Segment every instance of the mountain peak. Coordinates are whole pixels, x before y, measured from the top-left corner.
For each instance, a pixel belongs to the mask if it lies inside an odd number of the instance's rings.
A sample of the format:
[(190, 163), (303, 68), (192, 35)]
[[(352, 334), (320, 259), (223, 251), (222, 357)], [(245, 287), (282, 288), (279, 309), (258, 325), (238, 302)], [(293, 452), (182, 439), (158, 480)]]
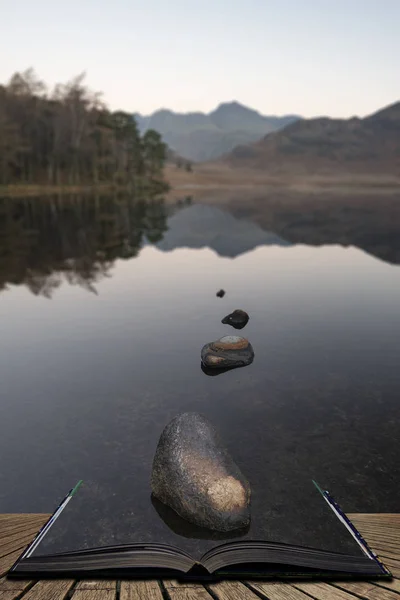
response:
[(141, 135), (149, 128), (154, 129), (160, 133), (169, 147), (181, 156), (194, 161), (204, 161), (216, 158), (225, 154), (238, 145), (256, 141), (266, 134), (284, 127), (298, 118), (283, 116), (285, 117), (264, 116), (257, 111), (243, 105), (235, 100), (228, 102), (223, 102), (214, 110), (207, 114), (199, 112), (179, 113), (163, 108), (147, 116), (135, 115)]
[(237, 101), (233, 100), (234, 101), (220, 103), (213, 111), (209, 112), (210, 116), (217, 113), (226, 112), (232, 112), (251, 113), (259, 115), (261, 114), (259, 112), (246, 106), (242, 104)]

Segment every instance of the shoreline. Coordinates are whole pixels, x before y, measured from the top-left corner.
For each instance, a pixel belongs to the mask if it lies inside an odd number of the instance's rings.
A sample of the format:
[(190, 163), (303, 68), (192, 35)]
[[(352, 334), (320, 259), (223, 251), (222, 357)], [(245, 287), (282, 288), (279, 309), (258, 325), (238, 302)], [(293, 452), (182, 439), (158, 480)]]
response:
[[(274, 195), (287, 194), (300, 197), (304, 195), (349, 198), (355, 195), (375, 196), (380, 195), (389, 196), (400, 195), (400, 176), (392, 173), (385, 174), (337, 172), (339, 173), (286, 173), (273, 174), (247, 169), (233, 169), (229, 167), (200, 163), (194, 166), (193, 171), (189, 173), (169, 165), (164, 169), (164, 182), (154, 182), (154, 191), (159, 186), (159, 193), (165, 194), (167, 202), (186, 195), (201, 198), (209, 196), (218, 197), (240, 194), (244, 197), (262, 197)], [(0, 185), (0, 196), (13, 197), (79, 194), (106, 194), (111, 193), (148, 192), (151, 186), (148, 182), (139, 182), (137, 186), (121, 185), (110, 183), (73, 185), (21, 184)], [(163, 189), (162, 185), (169, 186)]]
[[(139, 191), (148, 192), (152, 185), (147, 183), (135, 187), (127, 185), (117, 185), (110, 183), (99, 184), (67, 185), (27, 184), (20, 184), (0, 185), (0, 197), (29, 197), (55, 195), (82, 194), (98, 194), (138, 192)], [(154, 188), (168, 183), (164, 182), (154, 182)], [(160, 189), (160, 193), (169, 193), (169, 189)]]
[(308, 195), (313, 196), (321, 194), (331, 197), (350, 197), (354, 195), (400, 195), (400, 176), (392, 173), (384, 174), (340, 172), (336, 173), (320, 173), (292, 172), (271, 174), (256, 170), (240, 169), (203, 163), (193, 166), (193, 171), (189, 173), (167, 166), (165, 174), (166, 178), (170, 184), (171, 188), (168, 194), (170, 198), (181, 196), (185, 194), (201, 197), (209, 195), (223, 196), (240, 194), (244, 196), (259, 197), (280, 194), (297, 196)]

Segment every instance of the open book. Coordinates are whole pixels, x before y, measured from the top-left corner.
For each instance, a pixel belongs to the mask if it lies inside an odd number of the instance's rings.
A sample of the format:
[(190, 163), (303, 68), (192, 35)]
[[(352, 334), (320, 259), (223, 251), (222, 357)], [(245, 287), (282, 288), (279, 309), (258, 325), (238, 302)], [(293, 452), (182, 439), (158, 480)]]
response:
[(314, 534), (307, 529), (307, 519), (302, 533), (298, 526), (300, 513), (295, 504), (285, 520), (290, 524), (288, 529), (280, 529), (283, 541), (279, 541), (279, 528), (271, 533), (272, 539), (264, 539), (258, 530), (232, 533), (234, 540), (216, 544), (219, 535), (194, 526), (186, 528), (185, 523), (178, 515), (160, 503), (153, 501), (152, 519), (137, 521), (135, 530), (130, 531), (129, 520), (111, 521), (86, 504), (93, 491), (90, 484), (79, 483), (67, 495), (33, 541), (9, 571), (8, 576), (36, 578), (41, 577), (148, 577), (159, 578), (172, 577), (182, 579), (212, 580), (221, 578), (314, 577), (326, 578), (333, 577), (391, 577), (389, 570), (381, 563), (360, 534), (328, 492), (323, 490), (314, 482), (318, 492), (311, 490), (309, 506), (300, 510), (312, 511), (315, 528), (315, 547), (298, 543), (287, 543), (287, 531), (294, 531), (299, 538), (311, 539)]

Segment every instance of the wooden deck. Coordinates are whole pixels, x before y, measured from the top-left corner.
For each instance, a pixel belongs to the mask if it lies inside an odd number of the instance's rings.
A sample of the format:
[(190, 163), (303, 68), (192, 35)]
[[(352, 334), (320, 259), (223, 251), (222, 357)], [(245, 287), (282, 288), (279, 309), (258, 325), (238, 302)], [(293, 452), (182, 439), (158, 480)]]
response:
[(373, 549), (392, 572), (395, 578), (391, 581), (374, 582), (300, 583), (281, 583), (225, 582), (212, 585), (179, 584), (173, 581), (106, 581), (45, 580), (39, 581), (7, 580), (5, 574), (50, 515), (40, 514), (2, 514), (0, 518), (0, 600), (181, 600), (257, 600), (261, 598), (267, 600), (400, 600), (400, 514), (351, 514), (350, 517)]

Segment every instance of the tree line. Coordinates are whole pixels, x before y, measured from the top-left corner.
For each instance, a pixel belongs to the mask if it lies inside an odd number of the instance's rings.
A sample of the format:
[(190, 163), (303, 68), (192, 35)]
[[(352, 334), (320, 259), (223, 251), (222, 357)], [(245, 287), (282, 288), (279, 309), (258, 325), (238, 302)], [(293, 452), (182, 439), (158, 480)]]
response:
[(162, 239), (167, 227), (168, 208), (163, 197), (155, 193), (146, 197), (116, 193), (108, 196), (71, 194), (38, 198), (0, 198), (0, 293), (10, 285), (25, 285), (36, 295), (51, 297), (53, 293), (64, 281), (81, 286), (92, 292), (96, 292), (95, 284), (109, 275), (116, 259), (126, 260), (137, 256), (145, 242), (155, 244)]
[(27, 184), (74, 185), (111, 183), (117, 185), (138, 186), (144, 184), (159, 184), (163, 182), (162, 175), (167, 153), (167, 148), (158, 132), (149, 129), (141, 136), (133, 116), (123, 111), (110, 111), (101, 99), (101, 94), (92, 91), (84, 85), (84, 75), (80, 75), (65, 84), (57, 84), (51, 92), (31, 68), (22, 73), (15, 73), (6, 85), (0, 85), (0, 184)]

